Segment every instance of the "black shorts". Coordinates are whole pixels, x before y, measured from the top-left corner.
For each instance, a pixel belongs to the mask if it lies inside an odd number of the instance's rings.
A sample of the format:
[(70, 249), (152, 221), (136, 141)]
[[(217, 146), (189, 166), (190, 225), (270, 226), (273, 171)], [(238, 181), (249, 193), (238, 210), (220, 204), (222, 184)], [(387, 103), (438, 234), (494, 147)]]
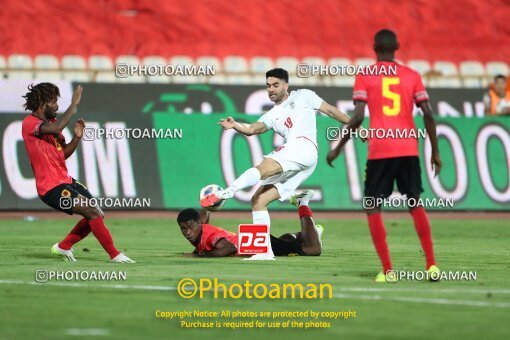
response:
[(77, 198), (79, 194), (91, 200), (92, 196), (85, 186), (73, 178), (73, 182), (69, 184), (62, 184), (55, 187), (47, 192), (44, 196), (40, 196), (41, 200), (49, 206), (55, 209), (66, 213), (67, 214), (72, 215), (72, 205), (73, 199)]
[(388, 198), (393, 191), (395, 180), (400, 193), (409, 197), (418, 197), (423, 191), (421, 177), (421, 171), (418, 156), (409, 156), (407, 157), (399, 157), (382, 159), (368, 160), (366, 164), (365, 183), (364, 193), (365, 197)]
[(294, 241), (289, 241), (274, 237), (273, 235), (270, 235), (271, 247), (275, 256), (307, 256), (302, 249), (301, 241), (296, 240)]

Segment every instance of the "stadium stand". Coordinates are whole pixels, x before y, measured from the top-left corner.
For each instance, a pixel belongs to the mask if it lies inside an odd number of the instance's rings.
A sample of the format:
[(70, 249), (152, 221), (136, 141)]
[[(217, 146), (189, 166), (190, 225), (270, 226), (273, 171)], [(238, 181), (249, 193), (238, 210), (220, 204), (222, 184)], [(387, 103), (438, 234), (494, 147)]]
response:
[[(372, 58), (358, 58), (353, 61), (346, 58), (332, 58), (327, 61), (320, 57), (305, 57), (301, 59), (290, 57), (282, 57), (275, 59), (260, 56), (249, 59), (241, 56), (228, 56), (223, 59), (209, 56), (199, 57), (194, 59), (189, 56), (175, 56), (171, 58), (166, 58), (162, 56), (148, 56), (141, 59), (132, 55), (122, 55), (112, 59), (107, 56), (94, 55), (89, 58), (88, 63), (84, 57), (76, 55), (65, 55), (60, 60), (54, 55), (37, 55), (33, 60), (29, 55), (14, 54), (5, 57), (0, 55), (0, 73), (3, 79), (71, 80), (76, 81), (82, 81), (130, 83), (191, 83), (200, 82), (220, 84), (260, 84), (260, 76), (273, 67), (282, 67), (288, 69), (295, 85), (310, 85), (353, 86), (354, 77), (345, 76), (325, 77), (318, 76), (306, 78), (300, 78), (296, 76), (296, 66), (301, 63), (320, 65), (368, 65), (374, 61)], [(425, 60), (418, 59), (400, 62), (420, 72), (424, 77), (425, 83), (431, 87), (462, 87), (477, 88), (486, 87), (495, 75), (499, 74), (508, 75), (509, 67), (507, 63), (500, 61), (491, 61), (484, 64), (478, 61), (462, 61), (458, 65), (450, 61), (439, 61), (432, 64)], [(214, 65), (216, 70), (216, 76), (207, 78), (180, 76), (169, 77), (162, 75), (146, 76), (136, 75), (125, 78), (119, 78), (115, 76), (114, 68), (116, 64), (141, 65)]]
[[(505, 0), (496, 0), (490, 4), (473, 0), (465, 1), (463, 17), (455, 15), (456, 7), (437, 0), (428, 1), (426, 7), (416, 3), (399, 3), (399, 11), (386, 11), (395, 4), (388, 0), (383, 0), (380, 6), (370, 6), (354, 1), (339, 3), (333, 0), (324, 0), (319, 7), (311, 0), (293, 3), (294, 10), (282, 17), (288, 2), (267, 3), (251, 0), (241, 2), (213, 1), (206, 7), (196, 5), (201, 0), (189, 0), (185, 2), (161, 2), (156, 12), (146, 0), (118, 0), (103, 2), (53, 0), (31, 2), (30, 6), (19, 1), (5, 0), (0, 18), (0, 73), (4, 79), (72, 80), (79, 81), (111, 82), (192, 83), (196, 81), (221, 84), (260, 84), (260, 75), (273, 66), (288, 68), (295, 85), (353, 86), (353, 77), (321, 77), (295, 78), (296, 65), (300, 63), (339, 65), (367, 65), (374, 61), (370, 43), (374, 31), (383, 27), (395, 29), (404, 48), (396, 54), (402, 61), (422, 74), (427, 85), (433, 87), (485, 87), (496, 74), (509, 75), (510, 44), (503, 43), (509, 40), (510, 31), (504, 27), (504, 13), (492, 10), (500, 3), (503, 7)], [(115, 65), (120, 63), (131, 64), (213, 65), (217, 68), (215, 77), (198, 77), (132, 76), (128, 78), (117, 78), (114, 73)], [(465, 34), (465, 17), (472, 17), (478, 24), (477, 29)], [(360, 10), (376, 20), (371, 20), (362, 25), (356, 22)], [(449, 20), (436, 21), (438, 11)], [(346, 26), (358, 28), (354, 31), (341, 29)], [(72, 23), (65, 18), (72, 15)], [(311, 7), (315, 15), (309, 15)]]

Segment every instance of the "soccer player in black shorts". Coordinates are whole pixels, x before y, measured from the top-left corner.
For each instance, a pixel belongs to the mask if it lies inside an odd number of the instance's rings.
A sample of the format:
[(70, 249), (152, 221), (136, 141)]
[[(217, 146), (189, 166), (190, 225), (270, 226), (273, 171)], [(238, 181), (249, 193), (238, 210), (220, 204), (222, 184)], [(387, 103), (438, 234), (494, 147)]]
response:
[[(413, 115), (414, 103), (423, 111), (424, 124), (431, 144), (431, 164), (437, 177), (442, 167), (437, 143), (436, 130), (428, 95), (424, 87), (419, 73), (394, 61), (394, 53), (399, 47), (396, 34), (388, 30), (381, 30), (374, 37), (374, 47), (377, 57), (376, 67), (379, 74), (372, 75), (357, 75), (355, 82), (353, 96), (355, 104), (355, 112), (347, 127), (352, 131), (358, 129), (363, 121), (367, 104), (370, 112), (370, 129), (383, 130), (385, 138), (368, 138), (368, 159), (366, 169), (364, 207), (368, 216), (368, 222), (374, 245), (384, 268), (376, 277), (375, 282), (394, 282), (392, 277), (389, 281), (387, 273), (393, 270), (386, 240), (386, 232), (381, 213), (381, 200), (390, 196), (395, 182), (400, 193), (406, 195), (410, 212), (426, 258), (426, 270), (439, 276), (439, 270), (435, 263), (430, 224), (424, 207), (420, 205), (420, 195), (423, 191), (418, 153), (418, 142)], [(348, 133), (334, 149), (329, 152), (327, 158), (328, 164), (332, 165), (332, 161), (338, 157), (341, 149), (350, 138)], [(392, 74), (388, 74), (391, 69), (397, 70)], [(380, 136), (379, 131), (375, 131), (375, 136)]]
[[(237, 255), (237, 234), (228, 231), (210, 224), (209, 225), (210, 212), (202, 208), (200, 212), (192, 208), (181, 210), (177, 218), (183, 236), (196, 248), (190, 256), (203, 257), (223, 257)], [(301, 224), (301, 231), (294, 233), (288, 233), (278, 237), (270, 236), (270, 243), (275, 256), (320, 256), (322, 249), (321, 239), (323, 230), (322, 225), (315, 225), (312, 217), (312, 213), (308, 205), (309, 201), (314, 194), (313, 190), (306, 190), (299, 194), (295, 195), (291, 198), (291, 203), (297, 206)]]
[(74, 137), (67, 143), (62, 132), (74, 114), (80, 102), (83, 88), (79, 85), (74, 92), (71, 104), (61, 118), (57, 119), (59, 88), (51, 83), (40, 83), (35, 85), (30, 85), (26, 94), (24, 108), (32, 112), (23, 119), (22, 128), (22, 135), (34, 174), (38, 195), (44, 203), (55, 209), (71, 215), (75, 213), (83, 217), (63, 240), (50, 248), (53, 254), (62, 256), (69, 261), (76, 261), (71, 247), (92, 233), (108, 254), (113, 262), (124, 263), (135, 263), (115, 247), (112, 237), (103, 220), (104, 215), (100, 208), (92, 200), (92, 196), (85, 186), (77, 181), (69, 175), (65, 161), (69, 157), (74, 153), (82, 137), (86, 122), (82, 119), (77, 120), (73, 127)]

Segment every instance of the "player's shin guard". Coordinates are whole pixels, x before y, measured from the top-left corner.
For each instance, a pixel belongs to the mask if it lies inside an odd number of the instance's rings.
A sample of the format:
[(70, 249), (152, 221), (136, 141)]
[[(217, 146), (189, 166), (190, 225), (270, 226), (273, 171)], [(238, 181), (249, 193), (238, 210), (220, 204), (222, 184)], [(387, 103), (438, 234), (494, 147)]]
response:
[(84, 218), (79, 221), (71, 231), (65, 238), (65, 239), (58, 244), (58, 247), (64, 250), (70, 250), (73, 245), (78, 242), (84, 238), (89, 234), (91, 230), (88, 221)]
[(235, 180), (229, 188), (233, 188), (236, 190), (241, 190), (247, 187), (250, 187), (256, 184), (260, 181), (261, 177), (261, 175), (258, 169), (253, 167), (247, 170), (239, 177)]
[(384, 273), (388, 271), (392, 270), (392, 266), (389, 253), (388, 247), (386, 241), (386, 232), (384, 224), (382, 218), (382, 214), (379, 212), (368, 215), (368, 222), (373, 242), (377, 252), (382, 264)]
[(426, 257), (426, 269), (435, 264), (435, 260), (434, 255), (430, 224), (425, 210), (423, 207), (415, 207), (410, 212), (413, 218), (414, 223), (416, 231), (420, 239), (421, 245)]
[(120, 252), (115, 248), (111, 235), (109, 231), (104, 224), (103, 217), (98, 217), (95, 219), (89, 220), (89, 224), (92, 232), (106, 252), (108, 253), (111, 259), (115, 258)]
[(263, 210), (265, 211), (252, 211), (252, 218), (253, 224), (258, 224), (267, 225), (268, 227), (268, 253), (266, 254), (274, 256), (274, 254), (272, 250), (270, 236), (269, 238), (270, 232), (270, 218), (269, 214), (267, 210)]

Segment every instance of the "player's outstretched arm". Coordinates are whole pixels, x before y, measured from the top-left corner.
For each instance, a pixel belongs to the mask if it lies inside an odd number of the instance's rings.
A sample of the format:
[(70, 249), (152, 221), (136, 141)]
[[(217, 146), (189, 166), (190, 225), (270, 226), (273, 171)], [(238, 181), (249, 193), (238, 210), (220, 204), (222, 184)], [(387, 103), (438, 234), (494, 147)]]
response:
[(74, 135), (70, 143), (64, 145), (64, 151), (65, 159), (66, 159), (72, 155), (76, 149), (83, 135), (83, 131), (85, 126), (85, 122), (81, 117), (75, 124), (73, 129)]
[(238, 252), (236, 246), (227, 240), (223, 238), (223, 239), (219, 240), (216, 245), (214, 250), (200, 254), (200, 257), (226, 257), (234, 254)]
[(261, 122), (256, 122), (251, 124), (245, 123), (240, 123), (235, 121), (231, 116), (225, 119), (221, 119), (218, 123), (218, 125), (221, 125), (223, 129), (227, 130), (232, 128), (241, 133), (248, 136), (265, 133), (268, 130), (265, 124)]
[(203, 208), (199, 211), (200, 221), (201, 223), (205, 224), (209, 224), (210, 216), (210, 211), (207, 210)]
[(74, 114), (80, 102), (83, 88), (80, 84), (75, 90), (73, 94), (72, 100), (70, 105), (60, 119), (55, 122), (51, 123), (45, 123), (41, 126), (40, 133), (43, 134), (59, 134), (66, 126), (70, 120), (72, 115)]
[(436, 126), (432, 111), (432, 109), (429, 101), (426, 100), (419, 103), (418, 106), (422, 111), (424, 115), (424, 124), (431, 143), (432, 154), (431, 157), (431, 164), (436, 176), (440, 173), (442, 163), (440, 158), (437, 140), (436, 130)]
[(325, 114), (341, 123), (345, 124), (349, 123), (350, 119), (350, 117), (346, 114), (341, 111), (336, 107), (331, 105), (324, 101), (323, 101), (319, 109), (319, 111)]
[[(352, 131), (357, 130), (361, 125), (364, 119), (366, 103), (362, 101), (356, 101), (355, 106), (354, 114), (351, 118), (346, 128)], [(327, 157), (327, 162), (329, 166), (333, 167), (332, 163), (339, 155), (341, 150), (350, 138), (350, 134), (344, 134), (338, 145), (333, 149), (329, 151)]]

